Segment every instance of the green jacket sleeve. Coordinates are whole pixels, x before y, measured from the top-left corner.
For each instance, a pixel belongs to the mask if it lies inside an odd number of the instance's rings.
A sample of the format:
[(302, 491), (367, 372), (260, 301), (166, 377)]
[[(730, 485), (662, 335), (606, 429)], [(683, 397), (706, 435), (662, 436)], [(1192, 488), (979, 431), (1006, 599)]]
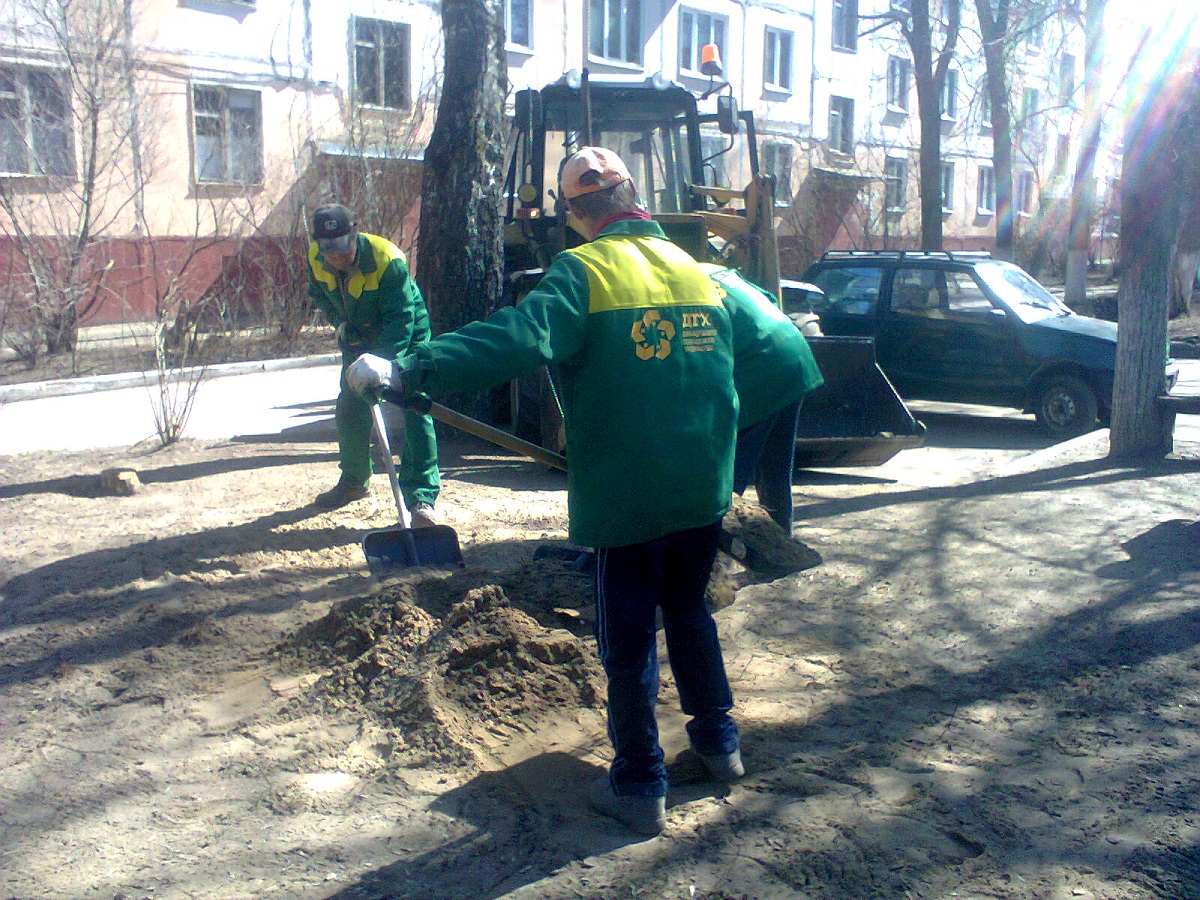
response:
[(376, 328), (372, 338), (372, 351), (387, 356), (395, 356), (408, 350), (428, 337), (428, 317), (423, 297), (407, 266), (401, 260), (392, 260), (380, 280), (377, 299)]
[(477, 390), (503, 383), (541, 366), (563, 363), (580, 351), (586, 335), (588, 286), (583, 266), (567, 254), (560, 254), (536, 288), (516, 305), (502, 309), (486, 319), (469, 323), (454, 331), (438, 335), (408, 354), (401, 354), (397, 359), (411, 389), (436, 395)]
[(314, 278), (310, 264), (308, 268), (308, 288), (307, 292), (314, 305), (322, 314), (330, 325), (336, 327), (344, 321), (344, 317), (339, 306), (333, 303), (328, 290)]
[(797, 401), (824, 382), (806, 339), (796, 326), (778, 307), (773, 298), (731, 269), (710, 269), (710, 276), (725, 290), (724, 302), (729, 313), (733, 331), (734, 379), (739, 399), (739, 430), (755, 424), (781, 408)]

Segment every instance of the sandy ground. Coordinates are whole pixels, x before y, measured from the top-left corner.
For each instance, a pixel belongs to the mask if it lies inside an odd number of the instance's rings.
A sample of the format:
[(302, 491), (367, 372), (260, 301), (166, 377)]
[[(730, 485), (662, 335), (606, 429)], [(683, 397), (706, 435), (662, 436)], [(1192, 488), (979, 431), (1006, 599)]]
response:
[[(336, 470), (329, 433), (288, 441), (186, 441), (171, 448), (23, 454), (0, 458), (0, 898), (628, 898), (1195, 898), (1200, 896), (1200, 445), (1184, 444), (1163, 463), (1137, 470), (1107, 463), (1105, 431), (1021, 460), (916, 486), (847, 471), (803, 473), (796, 486), (797, 538), (819, 554), (819, 564), (783, 577), (734, 570), (737, 600), (717, 613), (744, 734), (747, 778), (726, 791), (693, 780), (685, 758), (676, 768), (665, 834), (644, 840), (587, 811), (581, 787), (607, 763), (601, 684), (588, 627), (587, 577), (565, 560), (534, 560), (535, 548), (565, 540), (564, 476), (466, 439), (444, 443), (444, 510), (467, 560), (459, 571), (410, 570), (383, 582), (368, 575), (360, 544), (364, 532), (395, 523), (389, 490), (378, 478), (371, 499), (328, 513), (307, 504)], [(682, 720), (668, 675), (659, 716), (669, 759), (685, 749)], [(143, 489), (129, 497), (105, 494), (98, 473), (113, 466), (135, 469)]]

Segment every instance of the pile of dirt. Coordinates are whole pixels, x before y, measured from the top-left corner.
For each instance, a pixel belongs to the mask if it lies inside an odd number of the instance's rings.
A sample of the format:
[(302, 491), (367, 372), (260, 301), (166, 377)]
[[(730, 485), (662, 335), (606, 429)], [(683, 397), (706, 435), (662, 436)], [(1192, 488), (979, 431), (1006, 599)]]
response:
[[(562, 611), (580, 608), (580, 590), (587, 582), (558, 561), (536, 561), (498, 581), (493, 574), (420, 571), (389, 583), (378, 593), (344, 602), (321, 619), (302, 628), (277, 648), (281, 659), (300, 669), (321, 670), (313, 691), (295, 701), (299, 713), (307, 702), (367, 714), (381, 724), (392, 738), (392, 753), (406, 765), (433, 763), (474, 767), (480, 750), (522, 732), (532, 732), (548, 716), (582, 708), (599, 709), (604, 703), (603, 672), (584, 638), (553, 620), (579, 621)], [(539, 594), (546, 605), (540, 608), (508, 594), (514, 587), (518, 596)]]
[[(585, 550), (547, 545), (552, 552), (507, 572), (414, 569), (388, 581), (377, 593), (349, 600), (286, 638), (276, 651), (281, 663), (294, 671), (318, 672), (314, 689), (294, 701), (295, 714), (309, 714), (311, 705), (372, 717), (391, 737), (390, 755), (405, 765), (428, 764), (476, 767), (481, 761), (480, 752), (519, 733), (532, 733), (545, 718), (604, 706), (604, 679), (591, 638), (593, 618), (591, 561)], [(726, 518), (726, 540), (735, 554), (718, 553), (706, 600), (713, 611), (729, 606), (741, 586), (817, 565), (821, 558), (809, 548), (791, 539), (756, 505), (739, 500)]]

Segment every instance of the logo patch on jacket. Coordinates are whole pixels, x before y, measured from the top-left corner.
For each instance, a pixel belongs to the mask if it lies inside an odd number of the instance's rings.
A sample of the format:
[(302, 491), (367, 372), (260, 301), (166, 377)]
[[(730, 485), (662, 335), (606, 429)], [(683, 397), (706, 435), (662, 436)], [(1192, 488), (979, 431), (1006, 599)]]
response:
[(631, 337), (635, 344), (635, 352), (639, 359), (648, 360), (652, 358), (663, 359), (671, 354), (671, 340), (675, 337), (676, 331), (674, 323), (662, 319), (660, 313), (652, 308), (646, 312), (641, 319), (634, 323), (631, 332)]

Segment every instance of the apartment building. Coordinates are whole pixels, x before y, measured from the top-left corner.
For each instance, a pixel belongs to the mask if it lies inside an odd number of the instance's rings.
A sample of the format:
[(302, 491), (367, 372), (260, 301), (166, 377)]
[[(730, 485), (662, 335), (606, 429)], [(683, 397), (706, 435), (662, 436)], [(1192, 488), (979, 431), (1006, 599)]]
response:
[[(72, 4), (69, 18), (40, 0), (1, 0), (0, 5), (0, 267), (0, 304), (14, 302), (49, 273), (65, 288), (94, 301), (85, 312), (92, 322), (153, 318), (207, 293), (231, 292), (262, 306), (303, 292), (298, 259), (309, 209), (335, 196), (365, 209), (364, 227), (390, 234), (405, 248), (414, 244), (422, 156), (438, 100), (442, 54), (440, 10), (428, 0), (351, 0), (343, 5), (291, 0), (93, 0)], [(775, 174), (784, 271), (790, 275), (826, 247), (915, 247), (917, 233), (917, 110), (911, 53), (891, 16), (904, 15), (908, 0), (503, 0), (510, 91), (543, 86), (572, 69), (666, 77), (700, 94), (713, 85), (700, 66), (701, 46), (714, 42), (721, 51), (727, 92), (756, 116), (762, 167)], [(1072, 28), (1054, 20), (1027, 27), (1012, 75), (1019, 107), (1017, 202), (1028, 222), (1041, 221), (1046, 200), (1064, 196), (1071, 174), (1081, 51)], [(944, 230), (948, 247), (988, 247), (995, 234), (995, 189), (980, 40), (969, 3), (963, 3), (964, 23), (941, 108)], [(747, 177), (744, 164), (732, 159), (718, 176), (737, 186)]]

